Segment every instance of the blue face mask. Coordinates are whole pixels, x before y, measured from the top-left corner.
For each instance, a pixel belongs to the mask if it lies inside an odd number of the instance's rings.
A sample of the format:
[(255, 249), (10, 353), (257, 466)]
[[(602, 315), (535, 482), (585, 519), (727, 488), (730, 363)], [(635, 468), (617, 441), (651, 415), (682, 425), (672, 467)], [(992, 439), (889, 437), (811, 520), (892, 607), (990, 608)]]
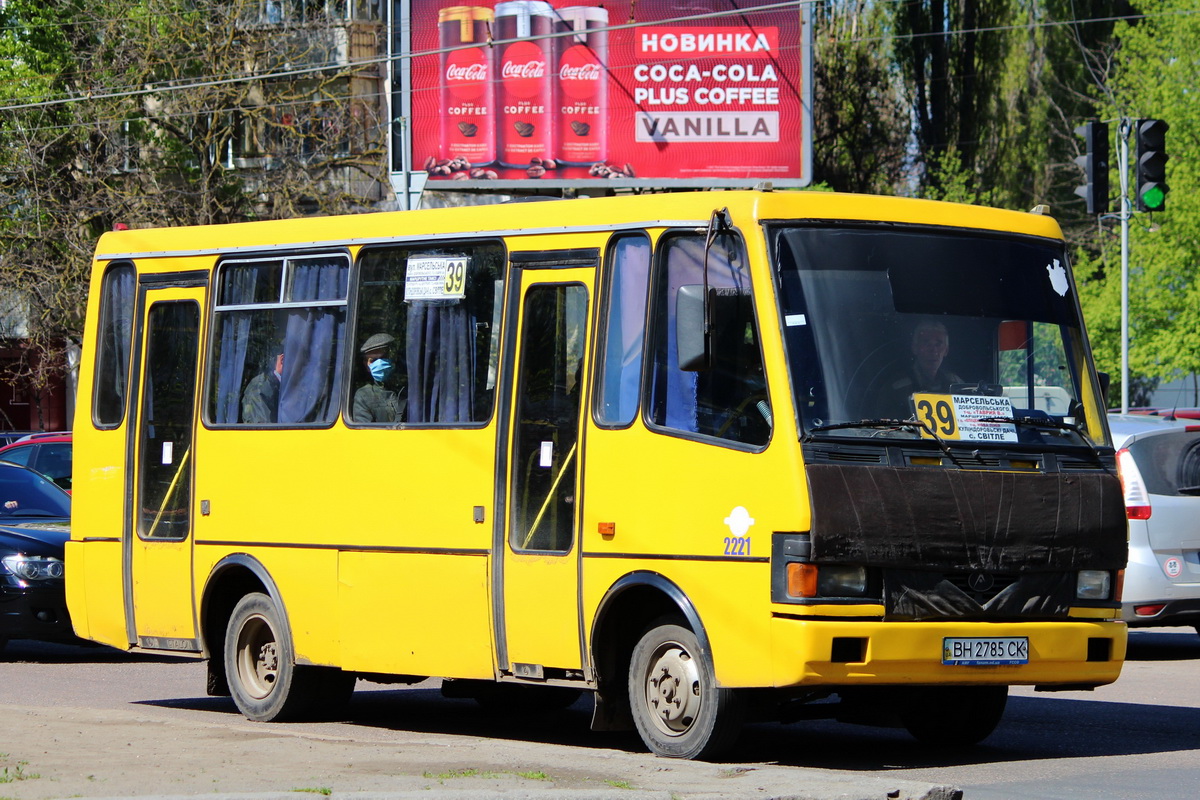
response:
[(393, 365), (389, 360), (380, 358), (372, 361), (369, 367), (371, 374), (375, 381), (381, 383), (386, 380), (393, 370)]

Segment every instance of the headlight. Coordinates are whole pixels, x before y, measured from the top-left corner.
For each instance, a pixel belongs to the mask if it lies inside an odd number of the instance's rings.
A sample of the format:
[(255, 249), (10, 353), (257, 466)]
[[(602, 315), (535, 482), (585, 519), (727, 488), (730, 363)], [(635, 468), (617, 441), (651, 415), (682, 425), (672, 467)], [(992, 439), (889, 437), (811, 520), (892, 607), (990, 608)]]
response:
[(1103, 570), (1081, 570), (1078, 574), (1076, 595), (1077, 599), (1096, 600), (1106, 600), (1110, 598), (1111, 590), (1111, 572)]
[(828, 597), (851, 597), (865, 595), (867, 588), (867, 570), (861, 566), (829, 565), (820, 565), (818, 569), (817, 586), (817, 592), (819, 596)]
[(33, 581), (51, 579), (61, 579), (64, 574), (64, 566), (62, 560), (54, 557), (36, 556), (31, 556), (20, 554), (14, 554), (0, 559), (0, 563), (6, 571), (24, 580)]

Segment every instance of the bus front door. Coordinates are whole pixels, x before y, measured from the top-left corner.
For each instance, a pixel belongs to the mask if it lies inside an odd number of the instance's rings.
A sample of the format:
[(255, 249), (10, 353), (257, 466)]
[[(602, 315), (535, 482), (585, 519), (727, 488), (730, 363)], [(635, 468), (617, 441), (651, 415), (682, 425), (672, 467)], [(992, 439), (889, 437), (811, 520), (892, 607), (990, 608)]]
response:
[(584, 381), (589, 290), (595, 272), (589, 269), (526, 270), (516, 272), (523, 277), (511, 283), (520, 290), (516, 371), (509, 403), (510, 423), (505, 538), (497, 595), (502, 598), (499, 667), (519, 677), (540, 680), (582, 670), (582, 645), (580, 625), (578, 520), (579, 514), (580, 412)]
[(179, 286), (182, 280), (161, 288), (143, 283), (140, 292), (135, 373), (138, 377), (132, 407), (137, 409), (136, 424), (131, 426), (128, 447), (132, 468), (127, 471), (126, 496), (134, 499), (124, 523), (126, 618), (131, 641), (144, 648), (189, 651), (199, 651), (195, 622), (192, 563), (192, 479), (194, 463), (193, 440), (198, 359), (204, 287)]

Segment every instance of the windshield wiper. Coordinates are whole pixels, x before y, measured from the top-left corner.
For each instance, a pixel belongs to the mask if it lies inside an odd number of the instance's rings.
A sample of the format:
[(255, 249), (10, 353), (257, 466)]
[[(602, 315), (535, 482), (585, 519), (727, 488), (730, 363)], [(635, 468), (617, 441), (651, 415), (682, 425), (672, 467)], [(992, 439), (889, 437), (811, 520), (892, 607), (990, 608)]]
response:
[(1081, 440), (1090, 445), (1091, 441), (1085, 432), (1076, 425), (1049, 418), (1024, 416), (1020, 417), (988, 417), (980, 421), (990, 423), (1005, 423), (1061, 432), (1067, 431), (1075, 433)]
[(918, 433), (924, 432), (936, 442), (941, 452), (957, 466), (962, 466), (945, 441), (937, 435), (936, 431), (926, 423), (917, 419), (902, 420), (894, 419), (864, 419), (858, 421), (815, 426), (808, 430), (805, 441), (810, 441), (813, 433), (833, 430), (863, 428), (876, 428), (902, 430)]
[(816, 432), (843, 429), (870, 428), (901, 429), (907, 429), (920, 428), (919, 423), (911, 420), (903, 420), (879, 418), (881, 419), (865, 419), (857, 421), (831, 424), (814, 426), (808, 429), (809, 434)]

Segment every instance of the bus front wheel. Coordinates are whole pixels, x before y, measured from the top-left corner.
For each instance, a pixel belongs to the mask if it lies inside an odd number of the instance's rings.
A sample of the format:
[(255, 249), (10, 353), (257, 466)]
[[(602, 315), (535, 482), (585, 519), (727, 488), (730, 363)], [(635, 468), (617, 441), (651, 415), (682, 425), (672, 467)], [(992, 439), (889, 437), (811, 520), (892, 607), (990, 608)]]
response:
[(977, 744), (991, 734), (1000, 722), (1006, 706), (1008, 690), (1006, 686), (942, 686), (938, 687), (915, 687), (905, 692), (900, 709), (901, 721), (910, 734), (922, 743), (939, 747), (959, 747)]
[(295, 664), (292, 642), (284, 633), (282, 617), (274, 602), (265, 594), (251, 593), (242, 598), (235, 607), (228, 624), (224, 646), (224, 661), (230, 692), (239, 710), (248, 718), (255, 721), (282, 721), (313, 716), (323, 716), (344, 706), (353, 692), (356, 676), (336, 669)]
[(636, 727), (643, 741), (651, 751), (660, 756), (690, 759), (706, 759), (715, 757), (732, 746), (741, 728), (743, 717), (740, 699), (734, 690), (717, 687), (712, 662), (691, 630), (676, 624), (656, 623), (647, 630), (634, 648), (631, 659), (628, 684), (631, 709)]

